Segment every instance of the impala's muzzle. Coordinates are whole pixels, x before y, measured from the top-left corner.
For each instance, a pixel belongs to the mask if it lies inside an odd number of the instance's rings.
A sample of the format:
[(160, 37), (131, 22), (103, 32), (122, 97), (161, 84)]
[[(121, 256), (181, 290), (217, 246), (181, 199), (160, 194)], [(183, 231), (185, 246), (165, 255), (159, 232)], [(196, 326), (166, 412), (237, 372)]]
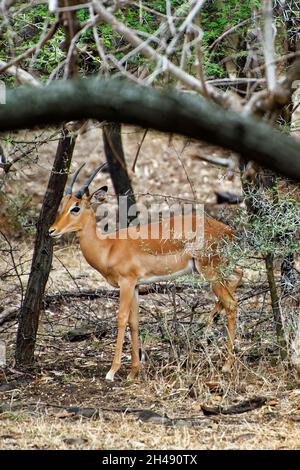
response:
[(63, 235), (60, 233), (56, 233), (56, 229), (55, 228), (51, 228), (51, 226), (48, 232), (49, 236), (52, 238), (59, 238)]

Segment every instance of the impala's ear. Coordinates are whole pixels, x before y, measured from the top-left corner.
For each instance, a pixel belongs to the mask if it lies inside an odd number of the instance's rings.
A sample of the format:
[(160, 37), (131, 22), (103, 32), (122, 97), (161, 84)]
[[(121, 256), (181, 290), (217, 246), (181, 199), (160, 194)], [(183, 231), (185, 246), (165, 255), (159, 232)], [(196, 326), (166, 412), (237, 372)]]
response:
[(99, 203), (105, 201), (108, 189), (108, 187), (107, 186), (103, 186), (95, 191), (90, 197), (90, 199), (91, 203), (96, 202), (94, 203)]

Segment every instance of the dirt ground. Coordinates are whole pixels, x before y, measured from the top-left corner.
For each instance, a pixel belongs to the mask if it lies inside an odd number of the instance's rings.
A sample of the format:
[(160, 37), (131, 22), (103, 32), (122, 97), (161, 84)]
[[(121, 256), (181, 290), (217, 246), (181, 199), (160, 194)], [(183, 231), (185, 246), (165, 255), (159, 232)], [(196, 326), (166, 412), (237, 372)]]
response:
[[(7, 353), (7, 366), (0, 368), (0, 449), (300, 449), (300, 383), (295, 371), (279, 360), (265, 275), (258, 260), (247, 260), (243, 282), (237, 291), (239, 302), (239, 317), (236, 346), (236, 362), (230, 375), (220, 373), (225, 353), (225, 326), (223, 314), (210, 330), (205, 329), (207, 315), (214, 304), (214, 299), (206, 283), (197, 279), (184, 279), (166, 287), (164, 293), (142, 291), (140, 298), (141, 325), (140, 330), (145, 362), (137, 379), (132, 384), (126, 381), (130, 360), (129, 337), (125, 342), (122, 368), (111, 385), (104, 378), (112, 359), (116, 332), (115, 319), (118, 302), (116, 292), (83, 259), (74, 236), (55, 243), (53, 266), (48, 284), (37, 341), (36, 364), (30, 370), (20, 371), (15, 369), (13, 357), (16, 328), (16, 320), (0, 325), (0, 339), (5, 342)], [(135, 174), (131, 175), (135, 191), (140, 200), (148, 204), (172, 196), (196, 199), (210, 204), (215, 201), (215, 191), (241, 192), (239, 174), (235, 173), (232, 180), (227, 178), (226, 170), (191, 158), (193, 154), (225, 156), (224, 152), (204, 144), (188, 143), (177, 137), (170, 141), (168, 136), (149, 132), (141, 149)], [(12, 250), (1, 251), (0, 264), (0, 314), (8, 310), (17, 311), (30, 267), (33, 237), (21, 235), (16, 239), (11, 236), (12, 227), (7, 227)], [(39, 209), (56, 146), (56, 141), (40, 147), (34, 164), (21, 164), (11, 180), (6, 183), (7, 198), (12, 200), (21, 193), (29, 195), (33, 214)], [(92, 129), (78, 139), (73, 160), (74, 170), (82, 161), (87, 160), (80, 182), (87, 176), (99, 162), (104, 160), (100, 129)], [(123, 131), (124, 145), (129, 168), (133, 161), (144, 131), (126, 126)], [(247, 405), (249, 400), (258, 404), (256, 409), (230, 415), (225, 412), (233, 406)], [(20, 143), (45, 138), (41, 133), (18, 133)], [(108, 183), (108, 174), (98, 177), (95, 187)], [(207, 407), (222, 408), (223, 413), (207, 415)], [(299, 307), (295, 298), (291, 308), (296, 312)], [(111, 201), (114, 193), (110, 187)]]

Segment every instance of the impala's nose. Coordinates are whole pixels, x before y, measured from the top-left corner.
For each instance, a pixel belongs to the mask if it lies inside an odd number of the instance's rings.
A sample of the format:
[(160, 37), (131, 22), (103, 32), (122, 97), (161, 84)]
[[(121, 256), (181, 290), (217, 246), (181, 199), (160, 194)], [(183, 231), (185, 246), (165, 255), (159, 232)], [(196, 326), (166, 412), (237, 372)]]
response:
[(62, 235), (62, 233), (56, 231), (58, 230), (55, 228), (50, 227), (48, 233), (51, 238), (60, 238)]

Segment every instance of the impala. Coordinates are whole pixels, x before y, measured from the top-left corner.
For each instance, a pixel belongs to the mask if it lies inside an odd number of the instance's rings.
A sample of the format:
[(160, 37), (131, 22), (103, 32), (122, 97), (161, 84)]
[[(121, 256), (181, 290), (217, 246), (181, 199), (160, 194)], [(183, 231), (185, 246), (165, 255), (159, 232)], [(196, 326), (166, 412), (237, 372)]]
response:
[[(233, 364), (233, 345), (235, 334), (235, 323), (237, 311), (237, 299), (232, 295), (242, 276), (242, 272), (235, 268), (230, 277), (225, 280), (220, 272), (221, 259), (217, 251), (217, 243), (225, 237), (232, 238), (234, 234), (230, 227), (220, 222), (205, 216), (203, 229), (204, 249), (199, 251), (187, 250), (185, 242), (195, 242), (195, 234), (184, 233), (181, 241), (171, 234), (168, 238), (163, 238), (163, 225), (168, 224), (172, 229), (177, 221), (175, 216), (143, 227), (131, 226), (129, 228), (117, 230), (113, 233), (102, 233), (97, 229), (95, 213), (91, 206), (92, 200), (97, 198), (97, 202), (104, 202), (107, 191), (107, 185), (90, 194), (89, 186), (97, 174), (106, 164), (98, 167), (86, 181), (80, 189), (73, 193), (73, 186), (83, 165), (75, 172), (62, 200), (62, 208), (54, 223), (49, 230), (49, 235), (54, 238), (60, 238), (64, 233), (77, 232), (82, 252), (87, 262), (103, 276), (111, 285), (120, 289), (120, 300), (117, 320), (118, 330), (114, 358), (106, 379), (113, 381), (115, 374), (120, 367), (125, 330), (128, 322), (131, 334), (132, 362), (128, 379), (132, 381), (139, 369), (139, 349), (138, 326), (139, 321), (138, 302), (138, 288), (139, 284), (165, 280), (181, 275), (194, 272), (201, 273), (210, 284), (218, 300), (210, 316), (210, 320), (224, 308), (226, 312), (228, 336), (227, 346), (228, 356), (223, 368), (223, 372), (228, 372)], [(186, 222), (198, 223), (194, 215), (184, 216)], [(141, 235), (141, 228), (149, 234), (148, 238)], [(152, 232), (161, 234), (151, 239)]]

